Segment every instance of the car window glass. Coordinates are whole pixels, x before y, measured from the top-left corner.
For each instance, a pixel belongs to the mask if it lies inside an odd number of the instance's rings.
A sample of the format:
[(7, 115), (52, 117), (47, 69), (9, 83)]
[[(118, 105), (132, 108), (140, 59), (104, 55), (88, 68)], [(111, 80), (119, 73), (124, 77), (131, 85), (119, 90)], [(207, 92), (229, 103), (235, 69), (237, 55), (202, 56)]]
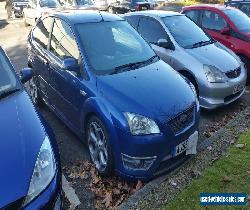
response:
[(137, 30), (137, 28), (139, 20), (139, 16), (129, 16), (125, 17), (125, 19), (131, 26)]
[(196, 23), (198, 23), (199, 13), (199, 11), (197, 10), (191, 10), (193, 11), (188, 11), (184, 14)]
[(39, 2), (41, 7), (55, 8), (60, 7), (60, 3), (56, 0), (40, 0)]
[(50, 50), (51, 52), (62, 60), (68, 57), (72, 57), (78, 60), (79, 58), (79, 52), (78, 47), (73, 34), (68, 24), (63, 21), (56, 19), (54, 23), (51, 39)]
[(141, 18), (139, 22), (138, 31), (147, 42), (157, 44), (159, 39), (166, 39), (167, 37), (166, 33), (162, 26), (161, 25), (158, 21), (151, 18)]
[(224, 11), (224, 12), (230, 19), (234, 24), (239, 31), (245, 33), (249, 33), (250, 31), (250, 23), (249, 18), (246, 14), (239, 10), (233, 9), (228, 9)]
[(1, 49), (0, 50), (0, 84), (0, 96), (3, 91), (8, 91), (10, 89), (14, 88), (16, 85), (17, 84), (16, 79), (12, 70), (11, 64), (9, 62)]
[(53, 21), (53, 18), (49, 17), (46, 18), (38, 23), (33, 32), (33, 37), (34, 41), (40, 45), (45, 49), (47, 48), (48, 43), (49, 35)]
[(111, 21), (109, 22), (88, 23), (82, 24), (77, 24), (76, 27), (81, 41), (84, 47), (84, 50), (86, 53), (91, 66), (94, 72), (99, 75), (105, 75), (114, 72), (115, 68), (123, 65), (140, 62), (147, 60), (156, 54), (154, 52), (141, 36), (125, 21)]
[(220, 15), (214, 12), (210, 11), (204, 11), (202, 21), (202, 26), (205, 28), (213, 30), (218, 30), (218, 31), (223, 29), (223, 28), (227, 27), (227, 23), (224, 18)]
[(162, 20), (177, 43), (184, 48), (188, 48), (196, 43), (203, 42), (208, 42), (210, 39), (199, 26), (198, 26), (192, 21), (190, 19), (183, 15), (174, 15), (176, 16), (171, 16), (162, 18)]
[(245, 3), (247, 4), (240, 4), (239, 9), (245, 13), (250, 16), (250, 3)]

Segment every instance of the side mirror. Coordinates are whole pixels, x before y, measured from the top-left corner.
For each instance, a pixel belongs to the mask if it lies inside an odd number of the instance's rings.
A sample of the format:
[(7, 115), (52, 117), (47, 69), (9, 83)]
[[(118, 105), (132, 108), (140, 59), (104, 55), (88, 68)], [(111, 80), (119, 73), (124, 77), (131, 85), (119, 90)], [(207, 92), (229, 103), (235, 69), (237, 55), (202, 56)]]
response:
[(79, 65), (76, 59), (72, 57), (67, 57), (69, 58), (65, 58), (63, 61), (63, 69), (68, 71), (77, 73), (78, 75), (79, 71)]
[(31, 68), (23, 68), (20, 72), (20, 79), (23, 84), (30, 80), (33, 76), (33, 72)]
[(170, 43), (165, 39), (159, 39), (157, 45), (160, 47), (167, 48), (165, 49), (170, 49)]
[(226, 35), (230, 34), (230, 30), (229, 27), (227, 27), (223, 28), (220, 32), (221, 34)]

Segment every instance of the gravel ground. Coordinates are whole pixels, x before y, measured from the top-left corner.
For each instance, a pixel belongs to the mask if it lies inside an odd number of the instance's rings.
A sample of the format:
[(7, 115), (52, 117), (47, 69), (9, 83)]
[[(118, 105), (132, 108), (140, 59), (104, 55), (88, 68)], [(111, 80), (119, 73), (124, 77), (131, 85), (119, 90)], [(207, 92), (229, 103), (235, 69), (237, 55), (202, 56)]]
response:
[(121, 206), (123, 207), (119, 209), (141, 209), (145, 210), (156, 209), (162, 209), (164, 205), (171, 201), (173, 199), (186, 187), (192, 182), (192, 180), (197, 178), (201, 175), (203, 170), (224, 155), (227, 155), (227, 149), (230, 145), (235, 144), (237, 140), (241, 134), (246, 132), (250, 127), (250, 106), (243, 111), (239, 114), (224, 127), (218, 131), (211, 137), (207, 139), (207, 143), (211, 143), (211, 145), (205, 144), (206, 146), (196, 157), (183, 166), (166, 176), (162, 183), (157, 185), (153, 190), (149, 192), (137, 202), (133, 202), (133, 204), (129, 206), (127, 205)]

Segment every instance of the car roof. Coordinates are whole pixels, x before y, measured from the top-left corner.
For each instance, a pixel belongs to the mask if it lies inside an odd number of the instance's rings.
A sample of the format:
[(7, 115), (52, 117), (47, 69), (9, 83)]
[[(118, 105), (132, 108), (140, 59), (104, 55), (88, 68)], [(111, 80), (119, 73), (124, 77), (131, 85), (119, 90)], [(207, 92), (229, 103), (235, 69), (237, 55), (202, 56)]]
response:
[(97, 10), (83, 10), (72, 9), (68, 10), (64, 10), (59, 12), (57, 12), (49, 16), (56, 17), (63, 19), (68, 22), (72, 24), (87, 23), (93, 22), (110, 21), (116, 21), (123, 20), (122, 18), (116, 15), (105, 12), (101, 12)]
[(182, 15), (181, 13), (171, 11), (155, 10), (145, 10), (147, 11), (132, 12), (125, 14), (124, 17), (128, 16), (137, 15), (142, 15), (149, 16), (160, 17), (160, 18), (169, 16), (173, 16)]
[(195, 5), (183, 7), (186, 9), (205, 8), (212, 8), (220, 10), (234, 9), (236, 8), (220, 4), (197, 4), (199, 5)]

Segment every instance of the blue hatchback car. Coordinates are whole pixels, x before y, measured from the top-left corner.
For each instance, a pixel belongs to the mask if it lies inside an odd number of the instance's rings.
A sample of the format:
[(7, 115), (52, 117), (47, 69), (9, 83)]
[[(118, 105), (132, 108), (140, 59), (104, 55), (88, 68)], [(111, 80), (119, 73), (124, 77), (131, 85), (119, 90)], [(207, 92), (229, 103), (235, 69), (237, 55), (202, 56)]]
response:
[(36, 104), (46, 103), (66, 125), (76, 133), (88, 146), (91, 159), (97, 169), (102, 176), (109, 176), (114, 170), (124, 178), (147, 180), (179, 163), (189, 155), (194, 153), (198, 137), (199, 104), (193, 86), (186, 81), (168, 65), (159, 59), (151, 48), (146, 42), (128, 23), (118, 16), (103, 12), (93, 11), (65, 11), (47, 17), (39, 21), (29, 35), (28, 42), (28, 65), (34, 69), (34, 76), (30, 83), (30, 94)]
[[(61, 174), (58, 149), (52, 132), (50, 128), (42, 118), (37, 113), (31, 101), (29, 96), (19, 81), (9, 60), (0, 46), (0, 136), (0, 198), (0, 209), (23, 209), (27, 210), (42, 209), (53, 209), (57, 210), (61, 209)], [(21, 71), (21, 82), (27, 82), (32, 76), (32, 70), (27, 68)]]

